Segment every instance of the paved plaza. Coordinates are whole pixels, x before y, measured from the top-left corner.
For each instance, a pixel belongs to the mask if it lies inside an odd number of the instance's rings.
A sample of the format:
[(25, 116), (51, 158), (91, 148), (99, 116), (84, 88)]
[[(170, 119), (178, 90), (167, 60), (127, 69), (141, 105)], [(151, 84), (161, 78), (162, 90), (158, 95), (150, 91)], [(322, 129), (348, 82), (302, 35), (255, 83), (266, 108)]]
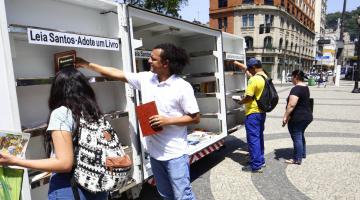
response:
[[(348, 81), (341, 81), (340, 87), (335, 87), (330, 84), (326, 88), (314, 86), (310, 87), (312, 96), (315, 100), (314, 111), (314, 120), (306, 130), (307, 156), (301, 165), (288, 165), (284, 163), (285, 159), (291, 158), (292, 150), (292, 142), (286, 127), (281, 127), (282, 118), (286, 103), (286, 98), (292, 86), (291, 84), (277, 86), (280, 98), (279, 103), (275, 110), (267, 115), (265, 134), (265, 154), (267, 165), (263, 174), (253, 174), (241, 171), (241, 167), (247, 164), (248, 158), (246, 147), (245, 128), (239, 130), (226, 138), (225, 147), (192, 165), (191, 172), (193, 189), (198, 200), (236, 200), (243, 199), (247, 200), (274, 199), (316, 199), (323, 200), (333, 199), (360, 200), (360, 94), (354, 94), (350, 92), (353, 88), (354, 82)], [(154, 188), (150, 186), (145, 186), (141, 199), (160, 199)]]

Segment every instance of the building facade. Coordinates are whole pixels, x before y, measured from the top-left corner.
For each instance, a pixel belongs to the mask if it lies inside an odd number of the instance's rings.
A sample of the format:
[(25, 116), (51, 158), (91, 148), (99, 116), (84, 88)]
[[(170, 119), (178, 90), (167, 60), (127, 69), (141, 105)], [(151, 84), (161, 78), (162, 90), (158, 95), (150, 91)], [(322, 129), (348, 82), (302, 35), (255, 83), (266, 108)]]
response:
[(314, 30), (315, 26), (314, 22), (315, 12), (315, 0), (210, 0), (210, 27), (221, 29), (227, 32), (243, 36), (245, 38), (247, 46), (247, 57), (255, 57), (262, 61), (264, 69), (269, 73), (274, 80), (282, 80), (285, 74), (289, 73), (293, 70), (299, 68), (308, 71), (312, 66), (314, 59), (314, 41), (315, 35)]

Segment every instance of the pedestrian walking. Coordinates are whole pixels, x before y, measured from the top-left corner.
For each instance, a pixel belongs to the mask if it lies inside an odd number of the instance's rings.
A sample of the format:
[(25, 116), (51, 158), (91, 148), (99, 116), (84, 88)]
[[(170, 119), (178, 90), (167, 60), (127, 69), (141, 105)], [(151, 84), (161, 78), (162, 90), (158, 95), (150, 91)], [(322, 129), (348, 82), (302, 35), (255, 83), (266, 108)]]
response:
[(74, 68), (66, 68), (59, 71), (54, 78), (50, 91), (49, 106), (51, 113), (45, 138), (47, 138), (46, 143), (48, 147), (52, 147), (50, 158), (37, 160), (26, 160), (10, 155), (0, 153), (0, 165), (11, 165), (24, 167), (42, 171), (53, 172), (50, 179), (48, 195), (48, 200), (63, 199), (73, 200), (74, 196), (73, 189), (78, 189), (78, 194), (81, 200), (107, 200), (108, 192), (102, 192), (92, 193), (80, 186), (72, 187), (71, 182), (73, 175), (72, 171), (74, 162), (74, 148), (77, 144), (73, 142), (74, 138), (78, 137), (79, 131), (80, 118), (90, 123), (95, 122), (100, 119), (102, 115), (96, 100), (95, 94), (85, 76), (80, 72)]
[(234, 64), (241, 69), (246, 71), (249, 76), (250, 76), (244, 98), (237, 103), (241, 104), (245, 104), (245, 113), (246, 117), (245, 122), (246, 134), (250, 157), (250, 164), (242, 168), (243, 171), (250, 172), (259, 173), (263, 172), (263, 167), (265, 167), (264, 148), (264, 126), (266, 118), (266, 113), (260, 109), (255, 99), (259, 99), (264, 89), (265, 81), (262, 76), (268, 78), (265, 72), (262, 67), (261, 61), (254, 58), (250, 58), (246, 66), (240, 62), (234, 61)]
[(287, 99), (287, 103), (286, 110), (283, 117), (283, 126), (288, 125), (288, 129), (293, 143), (293, 155), (291, 159), (284, 161), (289, 164), (296, 164), (300, 165), (302, 163), (302, 159), (306, 157), (306, 151), (305, 130), (310, 123), (313, 119), (310, 102), (310, 91), (308, 87), (304, 82), (304, 72), (300, 70), (296, 70), (292, 72), (292, 82), (295, 86), (291, 90), (289, 95)]
[(152, 135), (145, 138), (147, 150), (150, 154), (151, 167), (155, 178), (157, 190), (164, 199), (178, 200), (187, 199), (191, 200), (195, 198), (190, 185), (189, 164), (189, 157), (187, 153), (187, 125), (200, 122), (200, 117), (199, 110), (192, 86), (187, 82), (178, 76), (189, 61), (189, 57), (183, 49), (170, 44), (160, 44), (154, 48), (148, 61), (151, 68), (149, 72), (129, 73), (116, 68), (102, 66), (94, 63), (90, 63), (83, 59), (77, 58), (76, 66), (83, 67), (97, 72), (109, 77), (128, 83), (136, 89), (141, 90), (142, 102), (146, 103), (154, 100), (160, 113), (149, 118), (149, 122), (152, 127), (162, 127), (162, 130), (157, 134)]

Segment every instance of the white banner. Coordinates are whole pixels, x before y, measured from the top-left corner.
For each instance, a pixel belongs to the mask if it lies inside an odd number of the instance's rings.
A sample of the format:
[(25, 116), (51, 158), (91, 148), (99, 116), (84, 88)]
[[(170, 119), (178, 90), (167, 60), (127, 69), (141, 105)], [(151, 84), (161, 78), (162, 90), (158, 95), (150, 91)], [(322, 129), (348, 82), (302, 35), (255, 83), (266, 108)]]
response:
[(138, 58), (149, 59), (151, 55), (151, 52), (153, 51), (143, 50), (135, 50), (135, 57)]
[(244, 55), (238, 54), (229, 53), (225, 53), (225, 59), (228, 60), (244, 60)]
[(27, 30), (28, 38), (28, 42), (32, 44), (59, 46), (76, 47), (83, 48), (100, 49), (105, 50), (120, 51), (120, 42), (116, 39), (106, 38), (91, 36), (76, 34), (61, 32), (29, 28)]

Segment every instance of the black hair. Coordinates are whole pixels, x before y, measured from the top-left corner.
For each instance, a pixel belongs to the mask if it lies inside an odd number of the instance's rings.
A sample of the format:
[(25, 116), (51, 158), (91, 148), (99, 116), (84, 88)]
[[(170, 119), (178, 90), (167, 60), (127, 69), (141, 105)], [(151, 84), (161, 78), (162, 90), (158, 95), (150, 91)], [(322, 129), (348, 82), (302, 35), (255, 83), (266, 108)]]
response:
[(161, 49), (160, 57), (163, 63), (167, 61), (169, 66), (170, 75), (174, 74), (179, 75), (187, 64), (189, 64), (189, 57), (184, 49), (169, 43), (165, 43), (157, 45), (153, 48), (156, 49)]
[[(74, 120), (75, 124), (75, 132), (73, 133), (73, 137), (76, 138), (78, 134), (78, 131), (81, 117), (87, 122), (97, 122), (102, 114), (97, 103), (95, 94), (87, 79), (81, 72), (74, 68), (70, 67), (61, 70), (56, 74), (52, 82), (48, 104), (50, 112), (62, 106), (66, 107), (72, 111), (72, 116)], [(51, 140), (51, 137), (45, 139), (45, 145), (48, 154), (50, 151), (49, 144)]]
[(306, 77), (304, 72), (300, 70), (294, 70), (292, 73), (292, 77), (297, 77), (298, 80), (303, 81), (304, 81), (304, 80)]

